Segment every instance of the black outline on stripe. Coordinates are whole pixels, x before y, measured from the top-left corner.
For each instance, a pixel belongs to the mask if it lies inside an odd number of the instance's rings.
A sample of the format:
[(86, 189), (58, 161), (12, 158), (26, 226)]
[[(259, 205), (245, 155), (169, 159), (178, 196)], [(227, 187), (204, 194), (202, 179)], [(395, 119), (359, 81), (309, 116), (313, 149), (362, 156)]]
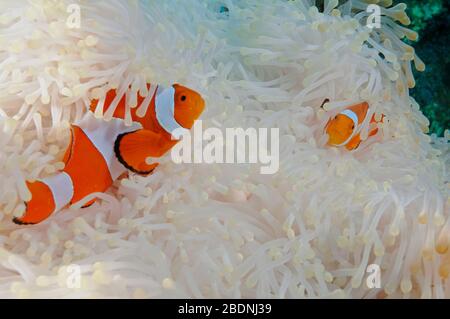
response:
[(154, 168), (148, 171), (141, 171), (137, 170), (128, 164), (124, 159), (120, 153), (120, 143), (123, 137), (127, 135), (139, 131), (137, 130), (129, 132), (128, 132), (118, 135), (114, 144), (114, 151), (117, 158), (119, 162), (123, 165), (129, 170), (135, 173), (142, 175), (148, 175), (152, 173), (154, 169)]
[(81, 208), (87, 208), (93, 205), (97, 200), (97, 198), (93, 198), (95, 199), (92, 201), (92, 203), (84, 205), (85, 206), (81, 206)]
[(23, 225), (21, 226), (26, 225), (24, 226), (30, 225), (34, 225), (38, 223), (32, 223), (22, 222), (19, 218), (15, 217), (14, 217), (12, 221), (16, 224), (19, 225)]
[[(12, 221), (16, 224), (19, 225), (34, 225), (38, 223), (29, 223), (21, 221), (20, 218), (16, 217), (14, 217)], [(26, 209), (28, 208), (27, 202), (24, 202)], [(25, 213), (24, 216), (26, 213), (25, 211)]]
[(67, 165), (72, 156), (74, 144), (74, 138), (73, 125), (71, 125), (70, 129), (71, 139), (68, 147), (69, 149), (69, 154), (65, 163), (63, 164)]

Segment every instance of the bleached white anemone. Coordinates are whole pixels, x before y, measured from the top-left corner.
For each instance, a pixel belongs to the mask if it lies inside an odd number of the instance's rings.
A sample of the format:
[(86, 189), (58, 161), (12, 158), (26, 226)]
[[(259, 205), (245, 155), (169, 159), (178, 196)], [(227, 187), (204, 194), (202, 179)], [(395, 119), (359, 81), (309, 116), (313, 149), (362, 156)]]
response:
[[(409, 24), (403, 3), (392, 7), (389, 0), (381, 1), (381, 28), (367, 28), (366, 2), (354, 0), (338, 7), (336, 0), (326, 1), (322, 13), (309, 0), (286, 1), (264, 0), (226, 1), (69, 1), (31, 0), (0, 3), (0, 212), (0, 297), (336, 297), (450, 297), (449, 205), (448, 194), (448, 135), (433, 142), (440, 150), (434, 148), (426, 131), (429, 123), (407, 91), (414, 85), (410, 61), (420, 70), (425, 67), (412, 48), (401, 41), (404, 36), (413, 40), (418, 36), (400, 24)], [(133, 92), (146, 93), (145, 82), (166, 84), (178, 81), (203, 93), (207, 102), (203, 126), (236, 127), (280, 127), (280, 171), (274, 175), (260, 175), (257, 165), (175, 164), (167, 157), (151, 177), (131, 176), (118, 182), (108, 193), (98, 195), (102, 200), (87, 209), (68, 208), (36, 227), (18, 227), (9, 221), (24, 210), (23, 201), (30, 197), (23, 180), (44, 177), (61, 168), (62, 151), (68, 142), (68, 124), (82, 116), (91, 98), (100, 98), (111, 86), (124, 93), (131, 85), (129, 105), (134, 107)], [(365, 140), (356, 153), (324, 146), (323, 127), (328, 117), (354, 101), (369, 101), (371, 113), (387, 115), (378, 135)], [(369, 288), (366, 283), (368, 265), (380, 265), (380, 288)], [(81, 18), (79, 27), (68, 21), (77, 10), (79, 4)], [(367, 123), (362, 132), (363, 140), (367, 135)], [(320, 107), (326, 97), (331, 101)]]

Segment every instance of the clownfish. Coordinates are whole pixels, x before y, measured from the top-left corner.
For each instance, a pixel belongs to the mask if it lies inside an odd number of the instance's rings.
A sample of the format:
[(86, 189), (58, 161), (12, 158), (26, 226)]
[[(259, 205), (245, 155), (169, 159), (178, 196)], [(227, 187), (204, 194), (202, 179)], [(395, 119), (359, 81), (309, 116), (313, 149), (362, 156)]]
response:
[[(109, 122), (93, 115), (99, 103), (98, 99), (91, 101), (90, 109), (78, 123), (71, 125), (71, 140), (63, 158), (65, 165), (64, 169), (49, 177), (32, 182), (26, 181), (27, 186), (32, 195), (31, 200), (25, 203), (26, 209), (22, 217), (14, 217), (13, 222), (20, 225), (37, 224), (68, 205), (75, 204), (91, 194), (97, 192), (105, 192), (113, 183), (118, 178), (129, 170), (140, 175), (148, 175), (156, 168), (157, 162), (146, 163), (147, 158), (157, 158), (162, 156), (167, 152), (179, 141), (174, 133), (190, 129), (203, 111), (205, 103), (200, 94), (184, 86), (175, 84), (167, 88), (157, 86), (147, 106), (143, 105), (145, 112), (144, 116), (138, 116), (141, 105), (144, 101), (148, 101), (149, 97), (145, 98), (137, 94), (137, 107), (126, 110), (126, 94), (122, 96)], [(116, 97), (116, 90), (112, 89), (107, 92), (103, 107), (103, 112), (107, 111)], [(131, 113), (131, 125), (125, 121), (127, 111)], [(93, 204), (96, 198), (87, 203), (82, 207), (87, 207)], [(149, 92), (151, 87), (148, 83)]]
[[(344, 146), (348, 150), (354, 150), (358, 148), (361, 142), (360, 131), (368, 113), (369, 106), (367, 102), (363, 102), (349, 107), (339, 113), (333, 118), (329, 119), (325, 127), (325, 130), (328, 136), (328, 145), (335, 146)], [(383, 122), (384, 114), (378, 122), (373, 114), (369, 124)], [(379, 128), (375, 127), (369, 131), (368, 135), (369, 137), (377, 134)]]

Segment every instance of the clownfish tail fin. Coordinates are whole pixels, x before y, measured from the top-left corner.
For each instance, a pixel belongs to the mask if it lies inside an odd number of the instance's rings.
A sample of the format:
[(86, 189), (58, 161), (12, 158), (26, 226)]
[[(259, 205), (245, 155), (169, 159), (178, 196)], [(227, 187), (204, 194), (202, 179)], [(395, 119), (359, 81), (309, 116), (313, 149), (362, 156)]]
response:
[(370, 123), (384, 123), (384, 121), (385, 115), (383, 114), (377, 116), (376, 114), (373, 114), (371, 119)]
[(22, 225), (36, 224), (42, 222), (52, 214), (66, 206), (70, 201), (73, 195), (73, 183), (70, 175), (63, 171), (54, 175), (38, 181), (31, 182), (27, 181), (26, 184), (31, 194), (31, 200), (25, 203), (26, 208), (25, 213), (20, 217), (13, 218), (14, 223)]
[(36, 181), (31, 183), (27, 181), (26, 184), (32, 195), (31, 201), (25, 202), (26, 209), (24, 214), (20, 217), (15, 217), (13, 220), (14, 223), (21, 225), (29, 225), (36, 224), (44, 220), (54, 212), (55, 208), (55, 204), (51, 190), (46, 184), (40, 181)]

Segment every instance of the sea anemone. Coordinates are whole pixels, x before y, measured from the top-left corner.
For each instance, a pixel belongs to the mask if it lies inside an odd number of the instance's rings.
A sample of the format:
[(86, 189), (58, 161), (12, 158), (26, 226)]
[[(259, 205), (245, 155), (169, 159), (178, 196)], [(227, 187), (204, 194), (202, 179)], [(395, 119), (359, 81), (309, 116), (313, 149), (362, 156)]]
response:
[[(409, 23), (404, 4), (392, 5), (390, 0), (380, 1), (381, 27), (367, 28), (367, 2), (353, 0), (339, 6), (337, 0), (324, 1), (323, 12), (309, 0), (147, 1), (119, 1), (26, 0), (0, 3), (0, 112), (0, 297), (132, 297), (139, 298), (174, 297), (339, 298), (450, 297), (450, 226), (448, 131), (442, 139), (426, 135), (429, 123), (408, 91), (414, 84), (411, 63), (420, 71), (426, 67), (404, 39), (416, 40), (417, 34), (403, 26)], [(256, 164), (174, 164), (168, 155), (150, 177), (133, 175), (116, 182), (106, 194), (94, 194), (101, 199), (89, 208), (69, 207), (41, 224), (29, 227), (13, 225), (11, 218), (22, 214), (30, 195), (24, 181), (45, 177), (62, 168), (61, 156), (69, 140), (69, 123), (78, 120), (87, 111), (90, 99), (101, 99), (110, 87), (127, 94), (128, 107), (136, 107), (135, 94), (149, 95), (146, 82), (159, 84), (182, 83), (200, 92), (206, 99), (206, 112), (202, 118), (204, 127), (233, 127), (280, 128), (280, 169), (275, 175), (261, 175)], [(354, 153), (325, 145), (323, 128), (330, 115), (359, 100), (369, 101), (371, 114), (387, 116), (376, 137), (366, 138), (370, 123), (364, 123), (361, 146)], [(380, 287), (367, 287), (368, 265), (380, 266)], [(73, 286), (73, 269), (80, 270), (80, 284)], [(79, 26), (69, 21), (79, 8), (81, 15)]]

